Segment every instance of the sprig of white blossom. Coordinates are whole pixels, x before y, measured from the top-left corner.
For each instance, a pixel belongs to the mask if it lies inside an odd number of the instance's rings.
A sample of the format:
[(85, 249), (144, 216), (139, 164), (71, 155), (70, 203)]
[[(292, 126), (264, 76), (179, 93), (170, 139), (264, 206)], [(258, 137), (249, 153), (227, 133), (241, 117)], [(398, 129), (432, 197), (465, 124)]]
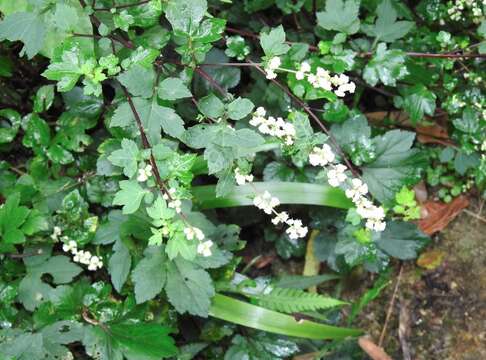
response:
[(67, 239), (67, 237), (64, 237), (65, 242), (62, 247), (63, 251), (69, 253), (73, 254), (73, 261), (88, 266), (88, 270), (95, 271), (103, 267), (102, 257), (100, 256), (93, 255), (88, 251), (82, 250), (78, 250), (77, 243), (76, 241)]
[(280, 117), (275, 118), (272, 116), (266, 117), (266, 110), (262, 107), (258, 107), (249, 122), (251, 126), (257, 127), (259, 131), (263, 134), (267, 135), (274, 136), (284, 141), (285, 144), (290, 146), (294, 143), (294, 139), (296, 135), (296, 131), (294, 125)]
[(348, 170), (346, 166), (336, 162), (336, 157), (332, 149), (327, 143), (320, 147), (314, 147), (312, 151), (309, 155), (309, 163), (314, 166), (319, 166), (327, 169), (327, 176), (329, 185), (333, 187), (343, 187), (345, 194), (356, 206), (356, 211), (362, 218), (366, 220), (365, 225), (368, 229), (379, 232), (385, 230), (386, 226), (384, 209), (380, 206), (376, 206), (366, 197), (368, 193), (368, 187), (360, 178), (348, 178), (346, 171)]
[(138, 172), (137, 181), (141, 182), (145, 182), (146, 181), (153, 175), (152, 166), (149, 164), (148, 164), (143, 168), (138, 169)]

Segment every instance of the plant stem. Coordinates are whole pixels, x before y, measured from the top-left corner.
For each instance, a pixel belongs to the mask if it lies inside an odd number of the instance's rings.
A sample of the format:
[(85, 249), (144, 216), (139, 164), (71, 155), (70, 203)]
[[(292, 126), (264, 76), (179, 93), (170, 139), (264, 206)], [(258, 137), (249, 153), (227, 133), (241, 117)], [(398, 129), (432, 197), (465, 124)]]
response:
[(139, 6), (142, 5), (149, 3), (152, 0), (144, 0), (136, 3), (121, 5), (113, 6), (109, 8), (95, 8), (94, 11), (111, 11), (111, 9), (121, 9)]

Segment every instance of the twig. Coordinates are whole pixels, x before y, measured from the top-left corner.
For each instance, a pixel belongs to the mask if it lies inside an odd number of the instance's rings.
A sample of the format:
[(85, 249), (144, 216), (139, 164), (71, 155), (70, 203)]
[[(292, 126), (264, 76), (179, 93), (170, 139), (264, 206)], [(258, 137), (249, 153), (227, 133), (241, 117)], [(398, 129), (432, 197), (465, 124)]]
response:
[(478, 220), (483, 222), (486, 223), (486, 218), (483, 217), (478, 214), (475, 213), (467, 209), (462, 210), (467, 214), (477, 219)]
[(208, 74), (200, 67), (196, 67), (195, 70), (198, 74), (209, 82), (215, 88), (225, 97), (229, 96), (228, 95), (227, 91), (220, 85), (217, 82), (217, 81)]
[(384, 325), (379, 339), (378, 346), (382, 347), (386, 332), (389, 321), (390, 320), (397, 294), (402, 275), (403, 269), (403, 263), (402, 265), (401, 263), (399, 272), (394, 289), (387, 312)]

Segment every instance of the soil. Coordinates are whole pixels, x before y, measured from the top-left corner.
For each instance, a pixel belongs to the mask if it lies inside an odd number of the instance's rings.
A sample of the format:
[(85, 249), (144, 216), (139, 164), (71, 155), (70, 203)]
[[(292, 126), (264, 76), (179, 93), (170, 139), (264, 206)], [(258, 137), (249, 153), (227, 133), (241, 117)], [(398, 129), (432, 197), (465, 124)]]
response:
[[(481, 220), (463, 212), (445, 229), (434, 237), (426, 252), (443, 256), (442, 260), (435, 264), (428, 270), (410, 262), (402, 264), (403, 268), (401, 279), (383, 343), (385, 350), (393, 359), (422, 360), (475, 360), (486, 359), (486, 223), (484, 219), (486, 211), (483, 211)], [(400, 264), (397, 264), (389, 286), (362, 313), (358, 322), (359, 327), (366, 329), (373, 340), (378, 343), (398, 275)], [(356, 294), (362, 293), (370, 283), (365, 281), (365, 285)], [(469, 207), (470, 212), (475, 212), (474, 208)]]

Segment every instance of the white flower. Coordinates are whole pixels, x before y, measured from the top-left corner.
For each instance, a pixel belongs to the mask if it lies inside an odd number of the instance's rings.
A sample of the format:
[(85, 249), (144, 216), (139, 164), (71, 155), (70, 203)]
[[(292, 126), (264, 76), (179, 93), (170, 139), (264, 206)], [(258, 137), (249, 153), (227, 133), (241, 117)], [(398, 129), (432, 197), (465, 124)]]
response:
[(296, 239), (305, 237), (308, 231), (307, 227), (302, 226), (302, 221), (300, 220), (291, 219), (286, 222), (290, 226), (285, 230), (288, 235), (290, 239)]
[(73, 252), (73, 253), (77, 251), (77, 244), (74, 240), (70, 240), (67, 244), (63, 244), (62, 248), (64, 252)]
[(250, 174), (251, 175), (245, 175), (240, 173), (240, 169), (238, 168), (237, 167), (234, 171), (235, 176), (235, 180), (238, 185), (243, 185), (247, 182), (249, 183), (253, 182), (254, 177)]
[(268, 68), (272, 70), (278, 69), (279, 68), (281, 64), (281, 60), (280, 57), (276, 56), (272, 58), (271, 58), (269, 62), (268, 63)]
[(305, 76), (304, 72), (300, 71), (297, 71), (295, 75), (297, 80), (303, 80)]
[(345, 172), (347, 168), (343, 165), (342, 164), (338, 164), (332, 169), (327, 172), (329, 186), (330, 185), (334, 187), (337, 187), (347, 179)]
[(359, 201), (361, 197), (365, 196), (368, 192), (368, 188), (367, 184), (363, 183), (361, 179), (358, 178), (354, 178), (351, 180), (352, 186), (351, 188), (346, 190), (345, 193), (346, 197), (350, 198), (355, 203)]
[(279, 198), (274, 197), (267, 191), (266, 191), (261, 195), (257, 195), (253, 200), (254, 205), (258, 208), (262, 210), (267, 214), (271, 214), (273, 209), (281, 203), (278, 199)]
[(99, 257), (97, 256), (92, 256), (89, 263), (88, 268), (88, 270), (93, 271), (97, 270), (99, 268), (101, 269), (103, 265), (103, 263)]
[(270, 80), (274, 79), (278, 76), (277, 75), (275, 72), (271, 70), (267, 70), (266, 73), (266, 78)]
[(199, 228), (195, 227), (187, 227), (184, 229), (184, 233), (187, 239), (189, 240), (193, 240), (195, 236), (198, 240), (202, 241), (203, 240), (205, 236), (203, 232)]
[(277, 215), (271, 220), (274, 225), (278, 225), (280, 223), (286, 223), (289, 218), (289, 216), (287, 212), (283, 211), (284, 212), (277, 213)]
[(73, 261), (83, 264), (88, 265), (92, 256), (90, 252), (88, 251), (80, 250), (78, 251), (77, 251), (73, 258)]
[(335, 155), (331, 147), (327, 144), (323, 144), (322, 148), (316, 147), (314, 147), (312, 151), (309, 155), (309, 163), (314, 166), (325, 166), (330, 163), (332, 163), (335, 159)]
[(59, 236), (61, 235), (62, 231), (60, 227), (58, 226), (54, 226), (53, 228), (53, 232), (50, 236), (53, 240), (57, 241)]
[(197, 252), (205, 257), (211, 256), (212, 254), (211, 247), (213, 246), (213, 242), (211, 240), (207, 240), (207, 241), (199, 243), (197, 247)]
[(260, 107), (257, 108), (255, 112), (256, 115), (261, 117), (265, 117), (266, 113), (266, 112), (265, 108), (264, 108), (260, 106)]
[(306, 61), (304, 61), (300, 66), (300, 71), (306, 73), (311, 71), (311, 67), (309, 63)]
[(369, 229), (378, 232), (384, 231), (386, 227), (386, 222), (376, 219), (367, 219), (365, 226)]
[(149, 164), (144, 167), (138, 170), (138, 172), (137, 181), (142, 182), (144, 182), (148, 180), (148, 178), (152, 176), (152, 166)]
[(168, 207), (171, 208), (175, 209), (176, 213), (180, 213), (181, 211), (181, 204), (182, 206), (181, 200), (177, 199), (174, 199), (168, 203)]

